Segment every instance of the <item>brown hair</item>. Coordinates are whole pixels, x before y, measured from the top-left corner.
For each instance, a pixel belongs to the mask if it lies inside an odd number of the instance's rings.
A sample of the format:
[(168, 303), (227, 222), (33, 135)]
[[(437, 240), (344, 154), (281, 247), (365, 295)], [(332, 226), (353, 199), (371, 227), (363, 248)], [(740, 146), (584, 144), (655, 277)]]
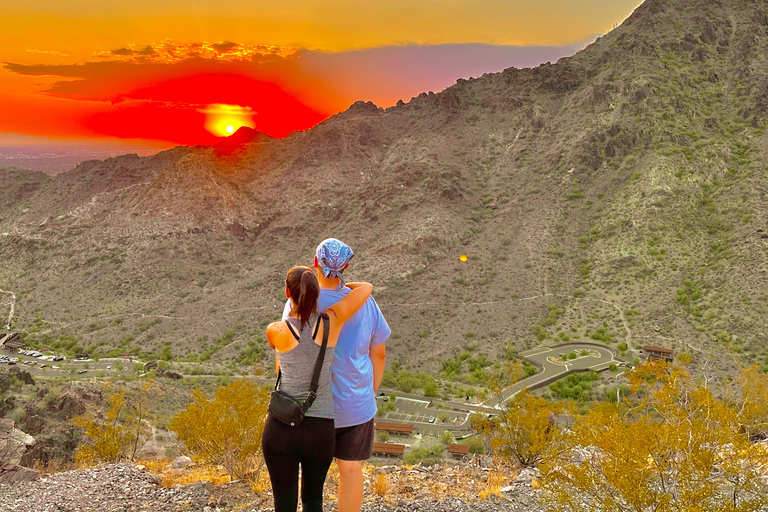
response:
[(290, 294), (293, 305), (290, 314), (298, 317), (300, 322), (300, 328), (302, 329), (316, 311), (317, 301), (320, 290), (318, 280), (314, 270), (306, 266), (294, 265), (288, 272), (286, 280), (286, 286)]

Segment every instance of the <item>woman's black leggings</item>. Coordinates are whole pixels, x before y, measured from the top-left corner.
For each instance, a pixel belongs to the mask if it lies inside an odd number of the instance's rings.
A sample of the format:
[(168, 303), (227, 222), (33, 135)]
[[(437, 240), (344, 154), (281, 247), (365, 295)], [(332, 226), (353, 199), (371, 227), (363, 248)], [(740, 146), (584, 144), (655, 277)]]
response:
[(262, 447), (274, 494), (275, 512), (293, 512), (297, 511), (298, 491), (298, 473), (300, 464), (302, 473), (302, 503), (304, 512), (322, 512), (323, 486), (327, 472), (333, 459), (335, 436), (334, 423), (332, 419), (306, 417), (298, 427), (291, 427), (280, 422), (269, 415), (265, 425), (262, 438)]

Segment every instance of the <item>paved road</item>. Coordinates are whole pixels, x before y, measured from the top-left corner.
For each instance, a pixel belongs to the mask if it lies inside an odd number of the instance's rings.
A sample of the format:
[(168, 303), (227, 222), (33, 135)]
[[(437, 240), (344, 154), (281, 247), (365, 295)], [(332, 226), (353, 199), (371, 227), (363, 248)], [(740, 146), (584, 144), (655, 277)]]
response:
[[(611, 364), (618, 364), (622, 362), (615, 358), (616, 354), (611, 348), (600, 345), (574, 343), (552, 347), (540, 347), (521, 353), (520, 356), (542, 368), (538, 373), (521, 380), (501, 392), (504, 400), (509, 399), (526, 388), (536, 388), (545, 382), (550, 383), (574, 372), (587, 370), (600, 371), (607, 369)], [(561, 356), (576, 352), (577, 358), (563, 361)], [(586, 351), (587, 355), (582, 355), (582, 351)], [(489, 401), (488, 405), (492, 405)]]
[[(612, 364), (621, 364), (613, 350), (605, 346), (580, 343), (572, 343), (553, 347), (540, 347), (521, 353), (521, 357), (533, 363), (541, 369), (538, 373), (519, 381), (502, 391), (502, 399), (507, 400), (526, 388), (534, 388), (546, 385), (577, 371), (600, 371), (606, 369)], [(490, 400), (483, 404), (469, 404), (457, 402), (431, 401), (416, 398), (416, 394), (406, 397), (394, 391), (398, 397), (395, 403), (397, 410), (386, 414), (382, 419), (413, 424), (418, 432), (424, 434), (440, 435), (446, 431), (466, 431), (470, 429), (469, 416), (474, 412), (491, 413), (499, 409), (499, 400)], [(577, 357), (563, 361), (562, 356), (575, 353)], [(444, 415), (448, 415), (448, 421), (444, 422), (437, 419)], [(443, 409), (438, 407), (456, 408), (462, 411)], [(431, 417), (436, 418), (434, 423), (428, 422)]]

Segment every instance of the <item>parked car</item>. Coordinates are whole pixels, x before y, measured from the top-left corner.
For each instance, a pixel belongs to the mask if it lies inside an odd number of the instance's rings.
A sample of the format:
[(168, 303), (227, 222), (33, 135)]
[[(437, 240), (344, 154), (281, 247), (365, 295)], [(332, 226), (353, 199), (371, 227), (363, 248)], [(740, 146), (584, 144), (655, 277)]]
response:
[(87, 370), (85, 369), (81, 369), (77, 371), (79, 372), (77, 373), (82, 374), (87, 372)]
[(112, 369), (112, 365), (108, 365), (107, 364), (106, 369)]

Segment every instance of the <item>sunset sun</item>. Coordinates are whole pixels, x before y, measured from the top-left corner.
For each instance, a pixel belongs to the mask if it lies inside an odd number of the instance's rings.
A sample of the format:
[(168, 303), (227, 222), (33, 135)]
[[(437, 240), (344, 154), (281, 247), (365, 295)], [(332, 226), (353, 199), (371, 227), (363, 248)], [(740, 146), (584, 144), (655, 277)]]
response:
[(256, 112), (249, 107), (245, 107), (240, 105), (222, 104), (212, 104), (198, 111), (206, 115), (205, 128), (215, 136), (224, 137), (234, 134), (241, 127), (255, 128), (256, 126), (254, 119)]

